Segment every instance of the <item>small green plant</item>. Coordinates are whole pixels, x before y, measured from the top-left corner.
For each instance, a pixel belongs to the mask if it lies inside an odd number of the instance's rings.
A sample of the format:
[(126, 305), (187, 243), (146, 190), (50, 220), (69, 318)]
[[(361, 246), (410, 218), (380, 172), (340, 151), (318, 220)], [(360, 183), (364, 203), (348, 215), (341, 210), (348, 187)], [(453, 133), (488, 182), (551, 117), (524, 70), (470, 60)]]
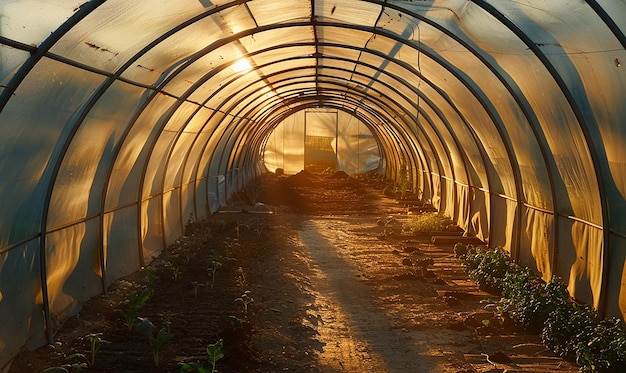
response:
[(103, 343), (105, 344), (109, 344), (112, 342), (102, 339), (102, 333), (90, 333), (83, 338), (89, 342), (90, 348), (90, 366), (94, 366), (95, 363), (95, 359), (97, 352)]
[(464, 257), (467, 254), (468, 250), (472, 248), (472, 245), (467, 245), (467, 246), (460, 242), (459, 242), (455, 244), (453, 249), (455, 257), (458, 258)]
[(158, 280), (157, 272), (155, 268), (151, 266), (146, 266), (141, 268), (141, 272), (143, 276), (143, 278), (147, 288), (149, 289), (150, 295), (153, 295), (156, 284), (157, 278)]
[(166, 268), (167, 266), (170, 270), (172, 274), (174, 281), (178, 280), (182, 272), (180, 267), (174, 263), (170, 261), (171, 262), (166, 263)]
[(229, 316), (230, 324), (230, 325), (233, 330), (238, 329), (243, 327), (243, 321), (236, 316), (233, 315)]
[(167, 332), (166, 328), (161, 328), (155, 335), (155, 325), (147, 318), (139, 318), (139, 322), (134, 329), (147, 337), (150, 346), (152, 350), (155, 366), (158, 366), (159, 362), (160, 354), (160, 349), (163, 344), (172, 339), (173, 334)]
[(211, 267), (206, 270), (210, 272), (211, 280), (210, 287), (213, 288), (215, 283), (215, 281), (217, 274), (218, 269), (222, 267), (222, 263), (219, 261), (215, 259), (214, 258), (211, 262)]
[(141, 292), (135, 291), (129, 294), (128, 298), (125, 302), (128, 306), (123, 310), (115, 310), (123, 319), (125, 324), (128, 328), (128, 330), (132, 330), (135, 325), (137, 321), (138, 313), (141, 308), (143, 308), (150, 296), (150, 292), (148, 288), (143, 288)]
[(395, 184), (389, 184), (384, 187), (383, 192), (384, 195), (390, 198), (394, 198), (396, 194), (396, 189), (397, 189)]
[(235, 299), (235, 302), (239, 301), (242, 302), (244, 309), (245, 312), (247, 312), (249, 307), (254, 301), (254, 300), (251, 295), (251, 291), (247, 290), (239, 297)]
[(187, 236), (193, 235), (193, 234), (195, 230), (195, 223), (196, 223), (193, 212), (192, 214), (191, 212), (190, 215), (185, 225), (184, 230), (184, 235)]
[(242, 267), (238, 267), (237, 272), (237, 283), (241, 290), (244, 290), (246, 287), (247, 289), (247, 280), (245, 272), (243, 268)]
[(185, 259), (185, 263), (189, 263), (193, 257), (193, 254), (191, 250), (189, 249), (185, 250), (182, 253)]
[(450, 220), (441, 214), (433, 212), (420, 213), (422, 214), (410, 215), (403, 228), (404, 231), (412, 235), (418, 235), (420, 234), (443, 230), (445, 226), (450, 225)]
[(226, 254), (226, 258), (228, 259), (232, 259), (232, 256), (233, 252), (240, 248), (241, 246), (238, 238), (234, 238), (227, 237), (224, 241), (224, 246)]
[(260, 220), (256, 220), (252, 228), (255, 233), (256, 233), (257, 237), (257, 238), (261, 238), (264, 232), (266, 227), (265, 223)]
[(396, 186), (398, 191), (400, 192), (400, 199), (404, 199), (406, 194), (406, 191), (410, 188), (411, 184), (409, 180), (409, 176), (407, 168), (405, 163), (403, 161), (403, 163), (400, 170), (399, 177), (400, 175), (400, 180), (398, 181)]
[(184, 364), (181, 368), (181, 372), (186, 373), (207, 373), (208, 371), (203, 365), (197, 362), (189, 362)]
[(192, 281), (191, 283), (193, 290), (195, 299), (199, 298), (198, 297), (198, 291), (199, 287), (204, 286), (206, 285), (201, 283), (200, 283), (196, 281)]
[(383, 218), (382, 218), (377, 221), (377, 225), (383, 227), (383, 233), (381, 233), (385, 236), (393, 233), (397, 230), (400, 230), (402, 227), (402, 225), (396, 217), (392, 216), (387, 216)]
[(172, 319), (174, 316), (176, 314), (170, 311), (165, 311), (161, 313), (158, 313), (162, 320), (166, 330), (168, 334), (169, 333), (171, 332), (171, 327)]
[(208, 356), (208, 360), (211, 365), (212, 369), (211, 371), (212, 373), (216, 372), (216, 367), (217, 361), (224, 357), (223, 348), (223, 339), (219, 339), (216, 343), (207, 345), (206, 351)]
[[(85, 369), (89, 369), (89, 360), (85, 354), (81, 353), (74, 353), (65, 357), (64, 361), (69, 362), (68, 363), (58, 366), (49, 367), (40, 373), (80, 373)], [(55, 348), (62, 344), (59, 342), (55, 342), (51, 347)]]
[(241, 227), (242, 225), (238, 222), (240, 221), (238, 221), (235, 227), (235, 229), (237, 240), (239, 240), (240, 236)]

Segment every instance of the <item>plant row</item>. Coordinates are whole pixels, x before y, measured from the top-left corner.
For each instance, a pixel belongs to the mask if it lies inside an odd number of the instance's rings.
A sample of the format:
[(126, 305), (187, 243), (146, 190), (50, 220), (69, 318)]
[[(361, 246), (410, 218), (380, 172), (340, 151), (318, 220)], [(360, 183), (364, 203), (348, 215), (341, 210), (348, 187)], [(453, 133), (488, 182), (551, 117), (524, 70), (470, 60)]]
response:
[(491, 306), (496, 317), (503, 321), (507, 316), (525, 329), (538, 331), (544, 345), (559, 356), (575, 359), (582, 372), (626, 372), (626, 333), (622, 320), (615, 318), (601, 318), (592, 307), (578, 303), (570, 295), (565, 284), (556, 275), (546, 283), (530, 269), (513, 262), (507, 252), (501, 247), (491, 249), (467, 246), (457, 242), (454, 252), (465, 252), (460, 258), (470, 278), (476, 282), (482, 290), (501, 293), (501, 299)]
[[(182, 275), (186, 264), (198, 262), (191, 250), (181, 245), (180, 249), (173, 249), (167, 255), (172, 259), (157, 267), (147, 266), (141, 269), (143, 283), (138, 289), (128, 294), (115, 312), (127, 333), (138, 333), (144, 336), (151, 350), (155, 369), (160, 365), (162, 346), (175, 338), (170, 327), (175, 314), (169, 310), (159, 313), (160, 323), (159, 327), (144, 314), (145, 307), (158, 289), (157, 285), (161, 277), (170, 277), (166, 280), (181, 284)], [(206, 281), (183, 281), (188, 283), (197, 301), (200, 289), (213, 289), (216, 285), (216, 280), (226, 264), (236, 260), (232, 254), (240, 251), (239, 235), (242, 227), (254, 230), (260, 237), (264, 225), (246, 226), (237, 223), (235, 228), (236, 238), (226, 237), (221, 246), (222, 250), (211, 249), (206, 268), (207, 277)], [(65, 357), (66, 364), (47, 369), (42, 373), (56, 373), (79, 372), (97, 366), (96, 356), (103, 344), (112, 345), (110, 349), (115, 350), (114, 343), (104, 339), (104, 333), (92, 333), (81, 338), (88, 348), (85, 353), (73, 353)], [(216, 372), (217, 361), (224, 357), (225, 340), (221, 338), (216, 342), (208, 344), (206, 348), (206, 364), (200, 361), (186, 362), (180, 366), (180, 372)], [(254, 301), (250, 290), (246, 272), (240, 265), (236, 271), (236, 286), (240, 295), (233, 298), (234, 303), (241, 303), (244, 319)], [(245, 321), (232, 314), (229, 318), (229, 331), (242, 333)], [(193, 228), (195, 224), (188, 224), (186, 230)], [(217, 290), (226, 291), (226, 288)]]

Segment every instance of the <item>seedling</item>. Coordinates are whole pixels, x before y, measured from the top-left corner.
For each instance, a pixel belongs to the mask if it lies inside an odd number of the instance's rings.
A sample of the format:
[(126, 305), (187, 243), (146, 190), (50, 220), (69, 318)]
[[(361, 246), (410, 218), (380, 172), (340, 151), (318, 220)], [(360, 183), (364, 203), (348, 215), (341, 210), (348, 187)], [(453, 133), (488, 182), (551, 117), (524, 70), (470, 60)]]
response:
[(169, 333), (171, 332), (170, 328), (171, 324), (171, 318), (176, 314), (170, 311), (166, 311), (159, 314), (160, 318), (161, 317), (166, 329), (167, 333)]
[(232, 315), (230, 317), (229, 315), (230, 324), (232, 329), (238, 329), (243, 327), (243, 321), (236, 316)]
[(168, 262), (165, 266), (169, 267), (173, 277), (174, 281), (175, 281), (180, 277), (181, 271), (180, 267), (173, 263), (172, 262)]
[(241, 224), (238, 221), (236, 227), (235, 225), (235, 230), (237, 238), (237, 241), (240, 237)]
[(247, 286), (247, 281), (244, 269), (241, 267), (239, 267), (237, 271), (238, 272), (237, 279), (238, 285), (243, 291)]
[(156, 281), (158, 277), (156, 273), (157, 273), (155, 268), (150, 266), (145, 266), (147, 267), (142, 267), (141, 272), (143, 274), (145, 283), (146, 283), (146, 286), (149, 290), (151, 296), (154, 292)]
[(155, 366), (158, 366), (159, 362), (160, 354), (160, 349), (161, 345), (170, 340), (173, 336), (173, 334), (167, 332), (165, 328), (161, 328), (156, 335), (154, 333), (156, 328), (154, 324), (147, 318), (139, 318), (140, 321), (135, 328), (139, 332), (143, 334), (147, 337), (149, 343), (152, 350)]
[(247, 290), (239, 297), (235, 299), (235, 302), (240, 301), (243, 303), (244, 311), (247, 312), (249, 305), (253, 303), (255, 301), (254, 300), (251, 296), (251, 291)]
[(102, 333), (92, 333), (85, 336), (85, 339), (89, 341), (90, 347), (90, 365), (94, 367), (96, 354), (100, 347), (103, 343), (109, 344), (112, 342), (105, 340), (101, 339)]
[[(81, 353), (75, 353), (65, 357), (64, 360), (70, 362), (59, 366), (50, 367), (42, 371), (41, 373), (79, 373), (88, 368), (89, 366), (89, 361), (85, 355)], [(55, 342), (55, 344), (50, 346), (55, 348), (62, 344), (59, 342)]]
[(216, 372), (216, 365), (217, 361), (224, 357), (224, 354), (222, 350), (223, 346), (223, 339), (219, 339), (216, 343), (208, 345), (206, 351), (208, 355), (208, 360), (212, 367), (211, 373)]
[(206, 368), (199, 363), (195, 362), (191, 362), (189, 363), (185, 363), (181, 368), (181, 372), (186, 373), (190, 372), (201, 373), (207, 373), (208, 371)]
[(224, 241), (224, 247), (226, 252), (226, 256), (227, 260), (232, 258), (231, 254), (237, 249), (239, 249), (241, 245), (240, 245), (238, 237), (234, 239), (230, 238), (226, 238)]
[(143, 307), (150, 296), (150, 292), (148, 288), (144, 288), (141, 292), (133, 291), (128, 297), (126, 301), (129, 307), (124, 310), (115, 310), (123, 319), (125, 324), (128, 328), (128, 330), (132, 330), (135, 325), (137, 321), (137, 317), (139, 310)]
[(217, 271), (222, 265), (222, 263), (215, 259), (214, 258), (211, 262), (212, 267), (211, 267), (206, 270), (211, 272), (211, 288), (215, 287), (214, 286)]
[(200, 286), (205, 286), (205, 284), (198, 283), (197, 281), (192, 281), (191, 284), (194, 292), (194, 296), (196, 300), (198, 297), (198, 290)]

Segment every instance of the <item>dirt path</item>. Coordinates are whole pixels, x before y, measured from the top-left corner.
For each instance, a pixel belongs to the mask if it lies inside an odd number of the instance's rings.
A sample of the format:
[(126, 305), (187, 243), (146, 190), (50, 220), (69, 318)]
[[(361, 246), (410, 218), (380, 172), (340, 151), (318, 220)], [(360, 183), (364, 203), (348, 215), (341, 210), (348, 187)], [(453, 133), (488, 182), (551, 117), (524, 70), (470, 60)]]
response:
[[(433, 246), (426, 242), (380, 240), (374, 216), (345, 216), (341, 217), (308, 217), (297, 229), (297, 239), (293, 240), (294, 251), (300, 260), (299, 268), (306, 264), (305, 283), (302, 284), (303, 294), (309, 301), (305, 304), (306, 314), (301, 323), (314, 330), (322, 347), (317, 354), (317, 370), (325, 372), (492, 372), (506, 370), (510, 372), (546, 372), (550, 371), (577, 372), (576, 367), (553, 356), (544, 349), (536, 335), (506, 333), (480, 336), (476, 331), (482, 324), (482, 319), (491, 319), (490, 313), (482, 310), (485, 300), (495, 301), (497, 297), (481, 292), (469, 281), (451, 250)], [(402, 265), (402, 258), (434, 258), (433, 277), (424, 281), (403, 279), (409, 268)], [(452, 306), (446, 303), (443, 294), (454, 294), (457, 298)], [(419, 249), (409, 254), (401, 250), (406, 244), (414, 245)], [(284, 215), (282, 219), (293, 219)]]
[[(362, 242), (355, 242), (355, 235), (349, 230), (363, 223), (354, 218), (349, 221), (342, 219), (312, 219), (305, 223), (299, 234), (305, 255), (309, 256), (313, 274), (311, 292), (315, 299), (308, 312), (319, 334), (319, 339), (325, 347), (319, 357), (320, 366), (329, 371), (366, 372), (384, 372), (435, 371), (436, 363), (430, 359), (418, 359), (417, 356), (424, 355), (425, 346), (414, 340), (409, 330), (393, 319), (372, 286), (368, 282), (367, 268), (360, 268), (351, 256), (366, 255), (380, 259), (380, 253), (386, 250), (377, 239), (368, 244), (368, 252), (364, 253), (354, 246), (365, 244)], [(410, 309), (413, 304), (406, 304)]]

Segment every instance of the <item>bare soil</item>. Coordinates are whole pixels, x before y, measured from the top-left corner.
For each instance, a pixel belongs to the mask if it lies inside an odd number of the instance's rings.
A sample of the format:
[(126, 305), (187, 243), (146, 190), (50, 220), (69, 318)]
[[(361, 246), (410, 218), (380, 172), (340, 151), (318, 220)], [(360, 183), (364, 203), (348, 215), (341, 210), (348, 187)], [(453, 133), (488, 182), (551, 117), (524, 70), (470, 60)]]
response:
[[(382, 195), (382, 179), (359, 180), (339, 174), (323, 175), (304, 172), (290, 177), (267, 175), (223, 210), (202, 221), (189, 224), (184, 235), (151, 264), (157, 275), (153, 294), (138, 314), (152, 321), (158, 329), (165, 326), (163, 313), (172, 313), (170, 328), (173, 338), (162, 345), (157, 367), (147, 337), (125, 326), (116, 309), (126, 310), (128, 294), (147, 286), (144, 271), (116, 281), (105, 294), (92, 299), (56, 333), (55, 344), (19, 354), (9, 372), (40, 372), (53, 366), (73, 371), (69, 364), (82, 362), (81, 358), (66, 358), (77, 352), (91, 358), (87, 334), (101, 333), (102, 342), (93, 362), (83, 369), (89, 372), (180, 372), (183, 364), (195, 362), (210, 372), (206, 347), (222, 338), (224, 357), (215, 364), (218, 372), (552, 372), (577, 372), (577, 367), (545, 350), (535, 331), (525, 331), (508, 322), (501, 324), (485, 306), (499, 297), (481, 291), (468, 279), (451, 245), (433, 245), (430, 235), (410, 236), (389, 233), (388, 228), (379, 224), (382, 217), (393, 216), (400, 220), (407, 218), (407, 205)], [(245, 291), (253, 300), (246, 310), (241, 299)], [(215, 261), (221, 264), (212, 278)]]

